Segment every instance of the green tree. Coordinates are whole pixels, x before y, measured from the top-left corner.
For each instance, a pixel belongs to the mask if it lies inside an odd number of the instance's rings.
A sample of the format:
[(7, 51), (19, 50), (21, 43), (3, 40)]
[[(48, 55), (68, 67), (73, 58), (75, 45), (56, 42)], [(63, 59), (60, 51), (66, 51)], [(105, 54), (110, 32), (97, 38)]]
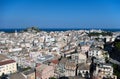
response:
[(115, 42), (115, 48), (119, 50), (120, 50), (120, 42)]
[(53, 77), (50, 77), (52, 78), (48, 78), (51, 79), (57, 79)]
[(114, 69), (113, 74), (116, 75), (119, 79), (120, 77), (120, 72), (119, 68), (120, 66), (116, 65), (118, 64), (113, 64), (113, 71)]

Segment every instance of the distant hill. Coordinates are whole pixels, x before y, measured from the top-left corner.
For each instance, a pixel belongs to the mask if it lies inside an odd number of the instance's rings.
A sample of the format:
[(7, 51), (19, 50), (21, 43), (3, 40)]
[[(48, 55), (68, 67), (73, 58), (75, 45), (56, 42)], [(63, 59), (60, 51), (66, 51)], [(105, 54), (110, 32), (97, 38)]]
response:
[(33, 32), (34, 33), (42, 31), (37, 27), (31, 27), (29, 28), (28, 28), (22, 31), (23, 32)]

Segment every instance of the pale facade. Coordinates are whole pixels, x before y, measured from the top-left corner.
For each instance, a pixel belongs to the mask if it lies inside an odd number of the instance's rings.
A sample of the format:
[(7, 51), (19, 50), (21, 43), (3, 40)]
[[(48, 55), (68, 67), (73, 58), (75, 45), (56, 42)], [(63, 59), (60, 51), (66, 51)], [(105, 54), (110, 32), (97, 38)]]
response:
[(4, 72), (4, 74), (8, 74), (15, 73), (17, 70), (17, 66), (15, 61), (13, 60), (4, 60), (6, 61), (1, 61), (0, 64), (0, 77)]
[(84, 52), (85, 52), (89, 51), (90, 47), (91, 46), (85, 45), (83, 46), (81, 46), (81, 50)]
[(103, 77), (108, 78), (110, 78), (117, 79), (115, 75), (113, 75), (113, 67), (111, 65), (105, 64), (102, 65), (101, 63), (100, 65), (96, 67), (96, 70), (94, 74), (95, 74), (100, 78), (98, 79), (103, 79)]
[(81, 53), (74, 53), (76, 54), (72, 54), (72, 60), (75, 60), (75, 63), (86, 63), (86, 61), (87, 59), (85, 54)]
[(76, 68), (76, 64), (73, 62), (66, 62), (65, 67), (65, 76), (75, 76)]

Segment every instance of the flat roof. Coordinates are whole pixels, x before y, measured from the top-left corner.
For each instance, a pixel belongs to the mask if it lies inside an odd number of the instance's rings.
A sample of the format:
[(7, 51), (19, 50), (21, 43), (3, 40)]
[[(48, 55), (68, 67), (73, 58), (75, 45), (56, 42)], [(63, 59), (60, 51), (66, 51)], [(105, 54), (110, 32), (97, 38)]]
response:
[(41, 62), (40, 63), (44, 62), (48, 60), (50, 60), (55, 56), (51, 55), (48, 55), (41, 57), (38, 59), (37, 58), (37, 62)]
[(8, 59), (8, 57), (2, 54), (0, 54), (0, 61), (7, 59)]

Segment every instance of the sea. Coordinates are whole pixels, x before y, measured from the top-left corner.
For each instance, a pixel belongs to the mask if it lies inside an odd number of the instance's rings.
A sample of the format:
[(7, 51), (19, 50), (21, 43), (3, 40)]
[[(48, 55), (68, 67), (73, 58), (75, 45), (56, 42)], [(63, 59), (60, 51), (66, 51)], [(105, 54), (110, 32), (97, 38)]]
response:
[[(91, 29), (93, 28), (87, 29), (83, 28), (79, 29), (74, 28), (76, 29), (72, 28), (67, 29), (69, 28), (65, 29), (67, 28), (64, 29), (60, 28), (55, 29), (53, 28), (54, 29), (50, 28), (51, 29), (46, 28), (44, 29), (40, 29), (41, 31), (45, 31), (49, 32), (54, 31), (62, 31), (75, 30), (100, 30), (112, 32), (120, 32), (120, 29)], [(13, 28), (11, 29), (0, 29), (0, 32), (12, 33), (16, 32), (14, 31), (20, 32), (26, 29), (17, 29), (19, 28), (15, 29), (17, 28)]]

